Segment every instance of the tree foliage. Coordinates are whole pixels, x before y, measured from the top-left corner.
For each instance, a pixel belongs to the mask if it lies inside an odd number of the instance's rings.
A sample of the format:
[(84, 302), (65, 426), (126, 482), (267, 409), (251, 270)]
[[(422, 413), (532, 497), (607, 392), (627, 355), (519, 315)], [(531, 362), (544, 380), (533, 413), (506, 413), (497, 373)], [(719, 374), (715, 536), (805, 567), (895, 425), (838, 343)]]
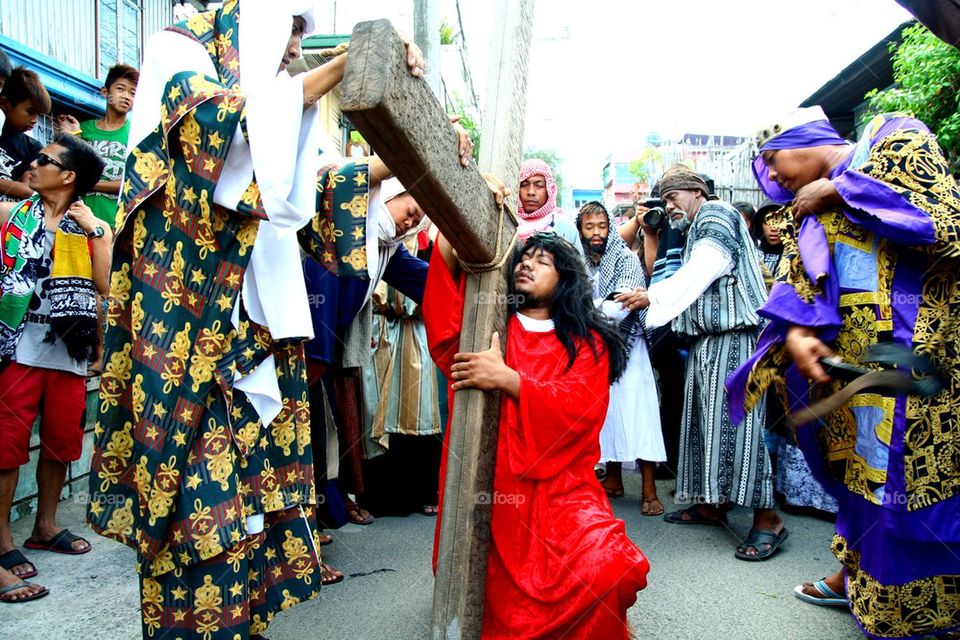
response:
[(549, 149), (543, 149), (527, 148), (524, 153), (524, 159), (540, 159), (550, 167), (557, 185), (557, 205), (562, 207), (562, 195), (564, 186), (563, 177), (560, 168), (562, 164), (562, 159), (556, 151)]
[(453, 26), (448, 23), (445, 18), (440, 25), (440, 45), (447, 45), (454, 44), (456, 38), (459, 34), (454, 30)]
[(629, 164), (628, 168), (631, 174), (636, 177), (638, 183), (649, 182), (652, 173), (662, 160), (662, 153), (654, 145), (648, 144), (644, 149), (640, 156)]
[(882, 90), (873, 90), (865, 96), (869, 102), (865, 120), (879, 113), (898, 111), (907, 112), (924, 122), (937, 136), (939, 142), (955, 169), (960, 155), (960, 51), (942, 41), (922, 25), (917, 24), (903, 30), (903, 41), (899, 46), (891, 45), (895, 86)]

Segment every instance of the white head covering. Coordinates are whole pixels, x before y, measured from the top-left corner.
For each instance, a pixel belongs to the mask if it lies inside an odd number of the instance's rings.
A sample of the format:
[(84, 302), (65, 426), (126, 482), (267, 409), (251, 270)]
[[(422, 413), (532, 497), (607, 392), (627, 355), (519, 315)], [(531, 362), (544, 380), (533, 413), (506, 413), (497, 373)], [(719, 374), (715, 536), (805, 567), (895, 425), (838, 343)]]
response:
[[(303, 109), (303, 80), (277, 71), (290, 37), (292, 16), (302, 15), (306, 22), (305, 36), (316, 28), (314, 0), (244, 0), (240, 5), (240, 30), (239, 34), (241, 86), (246, 97), (247, 127), (255, 173), (266, 213), (273, 224), (289, 232), (299, 230), (312, 216), (315, 205), (315, 189), (303, 186), (314, 182), (319, 168), (319, 158), (316, 153), (300, 154), (305, 142), (313, 140), (306, 148), (319, 149), (318, 104)], [(300, 149), (288, 141), (301, 140)]]

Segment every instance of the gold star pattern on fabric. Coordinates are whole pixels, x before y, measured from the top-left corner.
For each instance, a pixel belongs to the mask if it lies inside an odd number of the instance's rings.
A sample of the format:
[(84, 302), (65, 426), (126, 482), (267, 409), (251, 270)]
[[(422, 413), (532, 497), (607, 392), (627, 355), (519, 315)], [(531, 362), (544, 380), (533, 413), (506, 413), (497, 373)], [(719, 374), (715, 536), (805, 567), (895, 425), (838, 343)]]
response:
[(150, 278), (154, 277), (157, 272), (157, 268), (151, 263), (146, 263), (144, 266), (144, 275)]
[(166, 415), (167, 411), (160, 402), (152, 404), (154, 415), (161, 419)]
[(219, 134), (219, 133), (215, 131), (207, 136), (207, 141), (210, 146), (214, 148), (219, 149), (224, 140)]
[(276, 558), (276, 554), (275, 550), (271, 547), (268, 547), (265, 551), (265, 556), (266, 560), (272, 560)]
[(155, 440), (159, 434), (158, 430), (151, 424), (146, 430), (145, 433), (146, 437), (151, 440)]
[(177, 432), (173, 437), (173, 439), (178, 446), (185, 446), (186, 442), (186, 435), (182, 432)]
[(202, 481), (199, 474), (195, 473), (189, 475), (186, 483), (188, 487), (192, 490), (196, 490), (196, 487), (200, 485)]
[(329, 252), (323, 252), (321, 258), (323, 262), (328, 263), (333, 261), (333, 255)]
[(181, 586), (175, 589), (171, 590), (171, 595), (177, 600), (181, 600), (185, 599), (187, 593), (185, 589)]
[(230, 538), (232, 542), (239, 542), (242, 536), (242, 535), (239, 530), (235, 529), (230, 533)]
[(364, 232), (363, 228), (359, 227), (357, 227), (351, 232), (354, 238), (354, 239), (359, 240), (363, 237), (364, 233)]
[(169, 92), (167, 97), (168, 101), (173, 101), (178, 99), (182, 94), (180, 85), (175, 85)]
[(366, 178), (366, 174), (362, 172), (358, 172), (354, 177), (354, 181), (357, 187), (363, 186), (367, 182)]
[(195, 192), (192, 187), (188, 186), (183, 190), (182, 194), (184, 201), (190, 204), (194, 204), (197, 200), (197, 196)]
[(255, 357), (256, 353), (252, 348), (248, 347), (243, 351), (243, 355), (246, 359), (251, 360)]
[(128, 179), (124, 181), (123, 190), (123, 194), (125, 197), (129, 195), (129, 191), (132, 189), (132, 185), (131, 181)]
[(162, 338), (168, 330), (162, 321), (156, 321), (151, 323), (151, 333), (159, 336), (162, 340)]
[(173, 614), (174, 616), (174, 620), (175, 622), (179, 622), (184, 621), (185, 617), (185, 611), (183, 610), (174, 610)]
[(243, 614), (243, 608), (241, 605), (237, 605), (231, 610), (231, 614), (233, 618), (240, 618)]
[(156, 353), (156, 350), (154, 346), (148, 343), (144, 345), (143, 350), (143, 356), (146, 358), (153, 358)]
[(213, 172), (216, 166), (215, 160), (211, 158), (207, 158), (209, 159), (204, 160), (203, 166), (203, 170), (209, 172)]
[(184, 408), (180, 415), (181, 422), (188, 423), (193, 420), (193, 411), (187, 408)]
[(243, 592), (243, 586), (237, 581), (228, 589), (233, 597), (240, 597)]
[(221, 311), (225, 311), (231, 307), (231, 300), (229, 296), (225, 294), (223, 294), (216, 300), (216, 304), (219, 306)]
[(168, 250), (165, 241), (161, 239), (153, 242), (153, 252), (157, 254), (162, 258), (163, 258)]
[(242, 415), (242, 409), (238, 406), (234, 406), (231, 410), (231, 416), (234, 420), (238, 420)]
[(235, 287), (239, 286), (240, 278), (240, 274), (237, 272), (233, 272), (225, 278), (226, 281), (231, 287)]
[(179, 529), (175, 529), (173, 535), (174, 542), (178, 544), (182, 543), (183, 539), (183, 535), (181, 531)]
[(202, 285), (206, 278), (201, 269), (197, 267), (197, 269), (191, 271), (191, 283), (199, 285), (203, 286)]
[(90, 503), (89, 508), (90, 511), (93, 515), (98, 516), (102, 514), (103, 508), (99, 501), (94, 500)]

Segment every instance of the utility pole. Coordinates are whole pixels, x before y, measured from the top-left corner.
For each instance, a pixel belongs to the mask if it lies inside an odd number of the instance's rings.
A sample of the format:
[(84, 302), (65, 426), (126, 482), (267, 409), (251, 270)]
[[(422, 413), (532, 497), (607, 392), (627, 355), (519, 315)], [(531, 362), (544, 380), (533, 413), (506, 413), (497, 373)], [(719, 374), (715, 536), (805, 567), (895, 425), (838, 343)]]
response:
[(443, 103), (441, 79), (439, 0), (414, 0), (414, 41), (420, 47), (426, 62), (424, 77), (435, 96)]

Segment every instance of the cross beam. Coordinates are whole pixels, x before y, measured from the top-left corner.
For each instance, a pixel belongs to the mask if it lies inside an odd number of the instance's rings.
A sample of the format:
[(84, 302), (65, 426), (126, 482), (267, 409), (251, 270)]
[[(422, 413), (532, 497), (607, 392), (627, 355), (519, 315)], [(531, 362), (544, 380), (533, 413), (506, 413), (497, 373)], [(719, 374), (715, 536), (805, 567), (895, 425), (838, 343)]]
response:
[[(508, 215), (501, 225), (500, 214), (479, 171), (474, 166), (462, 167), (455, 152), (458, 142), (456, 132), (425, 81), (410, 76), (405, 64), (405, 44), (387, 20), (359, 23), (353, 33), (341, 90), (341, 108), (434, 222), (464, 262), (483, 263), (493, 260), (498, 243), (506, 249), (515, 229)], [(463, 389), (456, 393), (448, 440), (447, 461), (432, 618), (432, 638), (442, 639), (480, 638), (498, 430), (499, 394)], [(532, 23), (533, 0), (498, 1), (498, 34), (488, 89), (490, 96), (480, 150), (482, 168), (500, 177), (515, 194), (518, 180), (525, 107), (524, 84)], [(504, 334), (506, 279), (509, 263), (498, 269), (467, 277), (460, 351), (487, 350), (494, 330)]]

